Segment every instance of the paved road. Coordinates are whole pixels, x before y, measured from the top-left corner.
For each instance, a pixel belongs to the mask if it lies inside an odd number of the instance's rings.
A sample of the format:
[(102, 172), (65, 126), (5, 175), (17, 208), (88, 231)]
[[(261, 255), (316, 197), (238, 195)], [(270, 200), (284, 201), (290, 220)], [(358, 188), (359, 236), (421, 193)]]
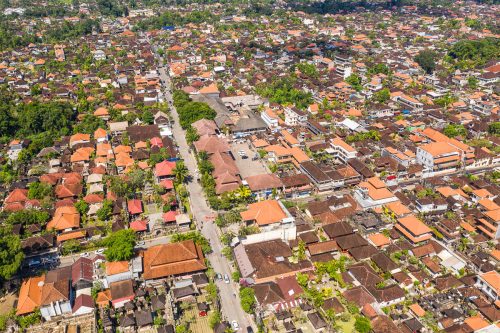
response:
[[(201, 186), (197, 181), (192, 181), (187, 184), (187, 188), (190, 196), (191, 210), (197, 224), (203, 235), (210, 241), (213, 252), (208, 258), (213, 268), (216, 273), (226, 274), (231, 278), (231, 270), (226, 258), (221, 255), (222, 246), (217, 228), (210, 217), (213, 217), (215, 213), (208, 205)], [(222, 281), (217, 281), (222, 308), (222, 313), (229, 322), (236, 320), (241, 328), (240, 331), (249, 326), (254, 326), (250, 317), (242, 310), (238, 296), (238, 288), (236, 284), (232, 282), (228, 285)], [(178, 146), (182, 158), (191, 175), (195, 174), (197, 170), (197, 163), (194, 155), (189, 152), (189, 147), (185, 138), (185, 131), (180, 127), (178, 114), (174, 107), (171, 107), (171, 114), (175, 122), (173, 126), (172, 131)], [(167, 102), (172, 102), (172, 96), (170, 80), (163, 67), (159, 69), (162, 82), (165, 82), (165, 98)]]

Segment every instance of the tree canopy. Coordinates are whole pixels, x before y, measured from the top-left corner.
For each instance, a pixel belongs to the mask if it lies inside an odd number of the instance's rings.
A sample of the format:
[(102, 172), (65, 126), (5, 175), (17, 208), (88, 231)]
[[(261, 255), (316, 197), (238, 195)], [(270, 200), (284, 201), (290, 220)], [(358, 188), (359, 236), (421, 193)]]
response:
[(367, 318), (363, 316), (358, 316), (355, 321), (355, 322), (354, 326), (357, 332), (362, 333), (367, 333), (371, 331), (371, 324), (368, 318)]
[(445, 126), (443, 130), (443, 133), (447, 136), (451, 138), (453, 138), (459, 136), (465, 137), (467, 135), (467, 131), (463, 125), (459, 124), (458, 125), (454, 124), (450, 124), (446, 126)]
[(12, 233), (11, 227), (2, 227), (0, 230), (0, 279), (5, 280), (10, 279), (17, 271), (21, 265), (24, 258), (24, 254), (22, 251), (20, 238)]
[(253, 289), (248, 287), (242, 287), (239, 292), (240, 300), (242, 308), (245, 312), (249, 313), (253, 313), (254, 311), (256, 301), (255, 298), (255, 293)]
[(201, 102), (196, 102), (192, 101), (188, 94), (180, 90), (178, 90), (173, 93), (174, 104), (177, 110), (179, 117), (180, 125), (185, 129), (190, 128), (190, 125), (198, 120), (202, 119), (206, 119), (213, 120), (217, 114), (208, 104)]
[(136, 240), (136, 236), (135, 232), (131, 229), (125, 229), (117, 231), (111, 234), (103, 241), (103, 245), (107, 247), (104, 253), (108, 261), (118, 261), (129, 260), (133, 257), (134, 253), (134, 248)]
[(438, 56), (437, 53), (431, 50), (422, 50), (416, 55), (414, 59), (427, 74), (430, 74), (435, 70), (436, 66), (436, 61)]
[(498, 59), (500, 56), (500, 39), (496, 38), (485, 38), (478, 40), (462, 40), (454, 44), (449, 50), (448, 55), (455, 63), (458, 68), (472, 68), (484, 64), (493, 59)]
[(273, 102), (283, 105), (294, 105), (300, 109), (304, 109), (313, 103), (312, 94), (295, 88), (296, 79), (292, 77), (285, 77), (283, 78), (279, 78), (270, 83), (264, 83), (257, 86), (255, 91), (262, 96), (268, 98)]
[(13, 212), (9, 214), (5, 221), (6, 223), (11, 225), (18, 224), (28, 225), (37, 224), (44, 225), (49, 219), (51, 215), (47, 212), (42, 210), (30, 209), (25, 209), (19, 211)]

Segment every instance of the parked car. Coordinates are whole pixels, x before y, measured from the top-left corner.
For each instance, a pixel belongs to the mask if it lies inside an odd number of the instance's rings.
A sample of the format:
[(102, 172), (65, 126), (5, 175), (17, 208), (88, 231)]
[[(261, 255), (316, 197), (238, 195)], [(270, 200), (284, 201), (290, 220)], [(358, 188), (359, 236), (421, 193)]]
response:
[(222, 280), (222, 275), (220, 273), (216, 273), (215, 277), (217, 281), (218, 280)]
[(106, 249), (102, 248), (97, 250), (96, 249), (95, 254), (103, 254), (105, 250)]
[(80, 257), (89, 257), (90, 255), (90, 253), (86, 252), (84, 252), (80, 254)]
[(247, 333), (254, 333), (254, 332), (251, 326), (247, 326), (246, 331), (247, 329)]
[(229, 278), (227, 274), (224, 274), (224, 282), (227, 284), (231, 283), (230, 282)]
[(239, 329), (239, 325), (236, 320), (233, 320), (231, 323), (231, 325), (234, 330), (238, 330)]

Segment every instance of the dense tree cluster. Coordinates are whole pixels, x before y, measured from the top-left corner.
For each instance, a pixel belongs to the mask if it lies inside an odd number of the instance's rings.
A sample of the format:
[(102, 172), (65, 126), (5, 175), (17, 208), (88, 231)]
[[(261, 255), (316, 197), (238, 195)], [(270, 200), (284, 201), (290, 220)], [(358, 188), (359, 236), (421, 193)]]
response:
[(16, 32), (15, 27), (4, 15), (0, 15), (0, 52), (6, 49), (24, 47), (31, 43), (37, 42), (39, 39), (33, 34), (25, 32), (19, 33)]
[(270, 99), (270, 101), (284, 105), (294, 105), (300, 109), (306, 109), (313, 101), (311, 93), (308, 93), (300, 89), (295, 88), (296, 79), (291, 77), (285, 77), (283, 78), (279, 78), (270, 83), (264, 83), (257, 86), (256, 89), (257, 94)]
[(24, 258), (24, 254), (21, 248), (21, 242), (19, 236), (13, 234), (10, 226), (0, 227), (0, 280), (6, 280), (11, 278), (17, 271), (21, 265)]
[(452, 46), (448, 53), (448, 55), (455, 63), (458, 68), (471, 68), (482, 65), (493, 59), (498, 59), (500, 56), (500, 39), (496, 38), (486, 38), (478, 40), (463, 40), (456, 43)]
[(136, 240), (136, 236), (135, 232), (131, 229), (124, 229), (113, 233), (106, 238), (102, 244), (108, 248), (104, 251), (107, 261), (118, 261), (129, 260), (133, 257), (134, 253), (134, 248)]
[(163, 13), (159, 16), (146, 19), (141, 21), (137, 23), (136, 28), (140, 30), (160, 29), (164, 27), (171, 26), (185, 25), (186, 24), (193, 23), (197, 24), (202, 23), (213, 23), (219, 21), (219, 17), (208, 11), (191, 11), (183, 15), (169, 11)]
[(179, 90), (174, 92), (173, 98), (174, 100), (174, 104), (177, 110), (179, 117), (180, 125), (185, 129), (189, 128), (191, 124), (198, 120), (203, 119), (208, 119), (213, 120), (216, 115), (216, 111), (211, 108), (208, 104), (201, 102), (195, 102), (190, 99), (189, 95), (182, 91)]
[(185, 233), (181, 233), (173, 234), (171, 240), (172, 243), (179, 242), (189, 240), (193, 240), (195, 244), (199, 245), (201, 248), (204, 254), (207, 254), (213, 251), (212, 250), (210, 244), (210, 243), (201, 233), (196, 231), (192, 231), (192, 232)]
[(431, 74), (435, 69), (436, 67), (436, 61), (438, 56), (437, 53), (431, 50), (425, 50), (421, 51), (416, 55), (414, 59), (427, 74)]
[(85, 19), (75, 23), (65, 21), (60, 25), (50, 29), (45, 33), (45, 38), (52, 41), (60, 41), (68, 39), (75, 38), (82, 36), (91, 34), (94, 31), (100, 32), (100, 26), (98, 20)]

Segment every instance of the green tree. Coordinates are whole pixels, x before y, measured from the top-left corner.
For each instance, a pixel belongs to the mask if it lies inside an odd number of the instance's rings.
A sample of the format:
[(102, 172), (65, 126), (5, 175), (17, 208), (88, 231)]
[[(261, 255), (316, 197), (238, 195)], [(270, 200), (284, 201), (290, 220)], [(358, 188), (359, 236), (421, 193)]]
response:
[(254, 290), (252, 288), (246, 287), (241, 287), (239, 293), (241, 305), (244, 311), (251, 314), (254, 313), (255, 303), (256, 303)]
[(152, 112), (148, 110), (145, 110), (141, 115), (141, 121), (147, 124), (153, 124), (154, 120), (154, 116)]
[(389, 89), (385, 88), (381, 90), (376, 92), (373, 96), (374, 100), (378, 102), (379, 103), (384, 103), (390, 99), (390, 93)]
[(80, 214), (81, 216), (86, 215), (89, 209), (89, 204), (82, 199), (81, 199), (75, 203), (75, 207)]
[(50, 184), (38, 182), (34, 182), (29, 184), (28, 197), (30, 199), (42, 199), (52, 194), (52, 187)]
[(468, 87), (472, 89), (476, 89), (478, 86), (479, 80), (474, 76), (469, 76), (467, 80)]
[(97, 210), (96, 214), (100, 221), (108, 221), (111, 216), (112, 216), (113, 208), (113, 201), (106, 199), (102, 202), (102, 207)]
[(463, 125), (459, 124), (458, 125), (454, 124), (450, 124), (446, 126), (445, 126), (443, 130), (443, 133), (447, 136), (451, 138), (453, 138), (459, 136), (466, 137), (467, 135), (467, 131)]
[(209, 320), (209, 325), (211, 329), (214, 329), (215, 326), (221, 322), (222, 318), (220, 311), (216, 310), (210, 315)]
[(176, 164), (175, 168), (173, 170), (177, 183), (181, 184), (185, 182), (189, 174), (189, 171), (185, 165), (183, 161), (177, 161)]
[(193, 232), (183, 233), (179, 233), (173, 234), (171, 238), (171, 242), (176, 243), (174, 242), (179, 242), (187, 240), (193, 240), (196, 244), (200, 245), (204, 254), (209, 254), (212, 250), (209, 242), (206, 238), (202, 236), (200, 232), (196, 231), (191, 231)]
[(188, 329), (185, 324), (180, 324), (182, 325), (177, 325), (175, 328), (176, 333), (187, 333), (188, 331)]
[(129, 260), (133, 257), (134, 253), (134, 248), (136, 240), (136, 236), (135, 232), (131, 229), (124, 229), (113, 233), (106, 238), (103, 243), (107, 248), (104, 252), (105, 256), (108, 261), (116, 261)]
[(77, 253), (81, 250), (81, 245), (79, 241), (74, 239), (70, 239), (72, 240), (65, 241), (62, 245), (62, 249), (61, 250), (64, 255), (67, 255)]
[(300, 273), (297, 273), (296, 277), (298, 284), (304, 288), (306, 288), (308, 284), (309, 280), (309, 276), (306, 274), (302, 273), (298, 272)]
[(354, 326), (357, 332), (362, 333), (369, 333), (371, 330), (371, 325), (370, 320), (363, 316), (358, 316), (355, 321), (355, 322)]
[(239, 283), (239, 282), (241, 278), (241, 273), (237, 270), (232, 273), (232, 280), (235, 282)]
[(416, 55), (414, 59), (427, 74), (431, 74), (435, 69), (436, 65), (436, 61), (438, 56), (434, 51), (430, 50), (422, 50)]
[(11, 227), (0, 227), (0, 279), (7, 280), (11, 278), (17, 271), (19, 269), (24, 258), (24, 254), (21, 247), (21, 242), (18, 236), (13, 234)]
[(500, 122), (492, 122), (494, 123), (490, 123), (488, 127), (488, 131), (490, 134), (499, 135), (500, 135)]
[(11, 225), (18, 224), (28, 225), (35, 224), (45, 225), (45, 224), (49, 219), (51, 215), (47, 212), (42, 210), (30, 209), (26, 209), (10, 213), (7, 217), (5, 221), (6, 223)]
[(348, 77), (344, 80), (348, 83), (357, 91), (361, 91), (362, 89), (362, 79), (358, 75), (353, 73)]
[(199, 136), (196, 130), (196, 129), (191, 126), (189, 126), (186, 131), (186, 140), (188, 144), (192, 144), (194, 142), (199, 140)]
[(201, 119), (206, 119), (213, 120), (217, 114), (216, 111), (211, 108), (208, 104), (201, 102), (192, 102), (192, 101), (176, 108), (179, 116), (180, 125), (185, 129), (186, 129), (194, 122)]
[(73, 129), (73, 133), (78, 133), (93, 134), (98, 128), (102, 128), (104, 129), (106, 128), (106, 124), (104, 120), (98, 117), (91, 114), (86, 114), (80, 122), (75, 125)]
[(305, 243), (301, 240), (299, 240), (298, 245), (297, 253), (297, 257), (299, 261), (302, 261), (306, 259), (306, 248)]

